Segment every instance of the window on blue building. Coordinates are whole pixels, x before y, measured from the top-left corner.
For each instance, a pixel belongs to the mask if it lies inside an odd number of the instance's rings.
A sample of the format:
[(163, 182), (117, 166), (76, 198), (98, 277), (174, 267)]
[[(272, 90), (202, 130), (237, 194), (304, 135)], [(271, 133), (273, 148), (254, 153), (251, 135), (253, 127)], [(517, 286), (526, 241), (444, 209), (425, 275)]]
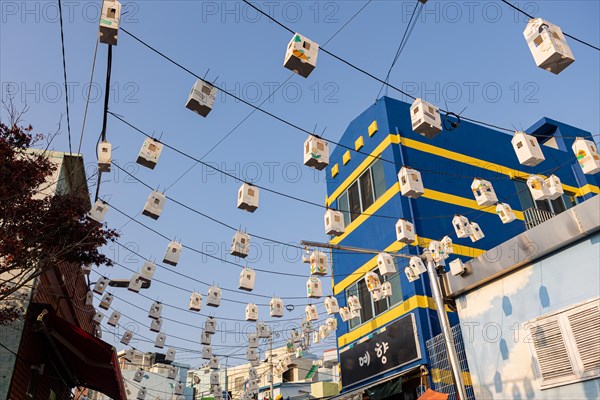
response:
[(349, 329), (352, 330), (385, 312), (394, 306), (402, 302), (402, 293), (400, 281), (400, 276), (398, 273), (389, 277), (382, 277), (376, 270), (382, 282), (387, 280), (391, 282), (392, 286), (392, 297), (377, 301), (373, 301), (372, 297), (368, 291), (364, 280), (362, 279), (357, 282), (346, 289), (346, 298), (352, 295), (358, 296), (362, 307), (359, 318), (351, 319), (349, 322)]
[(344, 219), (346, 226), (353, 221), (379, 198), (387, 190), (383, 168), (382, 161), (378, 159), (353, 183), (349, 187), (338, 199), (338, 209), (344, 213)]
[(516, 179), (514, 181), (521, 206), (522, 211), (532, 208), (549, 212), (557, 215), (576, 205), (575, 195), (567, 193), (555, 200), (538, 200), (534, 201), (527, 185), (524, 180)]

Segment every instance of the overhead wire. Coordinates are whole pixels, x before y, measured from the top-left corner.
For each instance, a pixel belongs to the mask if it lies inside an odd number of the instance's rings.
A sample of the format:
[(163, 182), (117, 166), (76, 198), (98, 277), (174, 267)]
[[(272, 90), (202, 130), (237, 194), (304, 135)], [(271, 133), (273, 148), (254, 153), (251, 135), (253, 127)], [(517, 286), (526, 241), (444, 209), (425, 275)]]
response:
[[(573, 36), (563, 31), (563, 35), (572, 39), (578, 42), (595, 50), (600, 51), (600, 47), (590, 44), (590, 43)], [(506, 0), (500, 0), (504, 3), (510, 7), (531, 19), (535, 19), (535, 17), (533, 16)]]
[(62, 4), (61, 0), (58, 0), (59, 17), (60, 27), (61, 40), (62, 56), (63, 72), (64, 80), (65, 98), (66, 112), (67, 123), (68, 139), (69, 153), (72, 154), (71, 135), (69, 104), (67, 73), (66, 60), (65, 49), (64, 34), (63, 21)]

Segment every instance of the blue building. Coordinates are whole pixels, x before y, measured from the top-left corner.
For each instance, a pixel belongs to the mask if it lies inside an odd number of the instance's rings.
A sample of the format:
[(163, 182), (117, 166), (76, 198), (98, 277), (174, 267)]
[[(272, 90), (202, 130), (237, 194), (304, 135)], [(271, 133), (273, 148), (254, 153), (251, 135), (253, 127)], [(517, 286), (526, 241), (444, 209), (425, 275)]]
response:
[[(482, 126), (463, 121), (457, 129), (442, 132), (433, 139), (428, 139), (412, 131), (409, 104), (383, 96), (350, 124), (331, 155), (327, 173), (327, 206), (344, 212), (345, 233), (330, 240), (332, 244), (416, 255), (429, 246), (430, 240), (439, 240), (448, 234), (453, 239), (455, 256), (466, 262), (503, 242), (599, 193), (597, 176), (583, 174), (571, 147), (576, 136), (592, 140), (591, 133), (545, 117), (525, 132), (537, 137), (546, 159), (535, 167), (520, 165), (511, 143), (512, 135)], [(410, 283), (403, 272), (408, 260), (396, 257), (398, 274), (382, 278), (392, 283), (393, 295), (374, 303), (363, 279), (366, 272), (377, 269), (376, 255), (333, 250), (333, 292), (341, 307), (347, 305), (347, 296), (358, 295), (362, 306), (361, 316), (344, 323), (338, 316), (337, 340), (341, 369), (342, 395), (360, 394), (365, 390), (389, 394), (404, 392), (404, 399), (415, 398), (425, 384), (433, 385), (448, 374), (433, 370), (425, 343), (440, 333), (439, 321), (431, 296), (429, 281), (425, 273), (416, 281)], [(503, 225), (494, 206), (479, 207), (470, 188), (474, 177), (491, 181), (500, 202), (509, 203), (518, 219)], [(533, 201), (525, 182), (530, 174), (559, 176), (565, 194), (555, 200)], [(403, 165), (420, 171), (425, 190), (421, 197), (413, 199), (401, 195), (397, 175)], [(456, 239), (451, 219), (458, 213), (478, 223), (486, 237), (474, 243), (468, 239)], [(395, 225), (399, 217), (414, 223), (417, 239), (411, 246), (396, 240)], [(452, 325), (458, 323), (455, 305), (449, 303), (446, 310)], [(463, 375), (467, 384), (472, 384), (466, 368)]]

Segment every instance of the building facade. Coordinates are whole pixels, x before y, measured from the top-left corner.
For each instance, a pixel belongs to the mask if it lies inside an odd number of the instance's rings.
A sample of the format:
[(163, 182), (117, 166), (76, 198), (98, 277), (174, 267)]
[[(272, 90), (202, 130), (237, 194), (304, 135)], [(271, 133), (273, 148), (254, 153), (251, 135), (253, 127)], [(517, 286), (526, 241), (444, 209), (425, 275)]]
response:
[[(46, 271), (2, 302), (1, 307), (10, 307), (15, 305), (23, 311), (23, 317), (0, 327), (0, 398), (13, 400), (28, 399), (60, 399), (69, 398), (75, 386), (94, 387), (110, 394), (115, 399), (124, 399), (124, 391), (116, 360), (116, 350), (99, 338), (98, 326), (93, 320), (95, 308), (84, 304), (88, 288), (82, 266), (77, 264), (61, 263)], [(82, 200), (89, 203), (87, 182), (82, 156), (48, 151), (48, 157), (56, 166), (54, 173), (36, 196), (42, 197), (62, 193), (82, 192)], [(9, 281), (13, 278), (7, 272), (0, 279)]]
[(466, 355), (471, 369), (471, 378), (477, 399), (529, 398), (534, 399), (596, 399), (600, 397), (600, 248), (600, 197), (594, 197), (522, 234), (503, 243), (467, 264), (471, 272), (458, 276), (445, 276), (448, 295), (456, 298)]
[[(584, 175), (571, 148), (576, 136), (593, 140), (589, 132), (544, 117), (525, 132), (537, 137), (546, 159), (533, 168), (520, 164), (511, 143), (512, 135), (464, 121), (453, 131), (443, 131), (431, 140), (412, 131), (409, 104), (384, 96), (351, 122), (331, 155), (327, 169), (327, 206), (344, 212), (345, 232), (340, 236), (330, 238), (330, 243), (409, 255), (419, 255), (433, 241), (449, 235), (454, 243), (454, 257), (466, 262), (505, 241), (599, 193), (597, 178), (593, 175)], [(409, 260), (396, 258), (397, 274), (381, 278), (390, 282), (393, 290), (392, 297), (373, 302), (363, 278), (365, 273), (377, 270), (377, 257), (372, 254), (361, 254), (333, 250), (332, 254), (333, 266), (333, 292), (340, 306), (346, 306), (349, 295), (358, 295), (362, 306), (359, 317), (344, 323), (338, 315), (337, 341), (341, 367), (342, 395), (350, 395), (366, 388), (384, 384), (389, 393), (404, 393), (404, 398), (413, 398), (437, 376), (443, 375), (430, 370), (426, 342), (441, 333), (438, 318), (431, 296), (430, 283), (425, 273), (412, 283), (403, 272)], [(510, 204), (517, 219), (509, 224), (502, 224), (494, 206), (478, 206), (471, 189), (472, 180), (482, 178), (492, 182), (499, 201)], [(533, 201), (525, 182), (530, 174), (555, 175), (560, 178), (565, 194), (556, 200)], [(425, 190), (419, 198), (402, 197), (397, 175), (403, 165), (420, 172)], [(465, 215), (480, 226), (485, 236), (476, 242), (457, 238), (452, 223), (455, 214)], [(410, 246), (396, 240), (395, 223), (401, 218), (413, 222), (417, 238)], [(457, 325), (458, 315), (452, 303), (446, 308), (451, 324)], [(462, 374), (467, 385), (472, 381), (467, 370)]]

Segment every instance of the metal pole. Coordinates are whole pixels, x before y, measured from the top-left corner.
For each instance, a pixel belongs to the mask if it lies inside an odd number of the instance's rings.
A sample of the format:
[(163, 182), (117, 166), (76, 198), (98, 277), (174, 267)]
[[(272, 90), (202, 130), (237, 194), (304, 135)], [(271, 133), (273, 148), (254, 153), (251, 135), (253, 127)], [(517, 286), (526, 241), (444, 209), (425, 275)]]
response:
[(269, 337), (270, 357), (269, 355), (270, 367), (270, 374), (269, 378), (270, 382), (270, 400), (274, 400), (274, 396), (273, 389), (274, 391), (273, 384), (274, 377), (273, 374), (273, 334), (272, 329)]
[(427, 269), (433, 298), (436, 308), (441, 327), (443, 337), (454, 380), (455, 385), (459, 400), (466, 400), (467, 396), (464, 382), (459, 360), (457, 355), (451, 327), (445, 310), (445, 306), (436, 269), (430, 254), (427, 250), (425, 254), (427, 258)]

